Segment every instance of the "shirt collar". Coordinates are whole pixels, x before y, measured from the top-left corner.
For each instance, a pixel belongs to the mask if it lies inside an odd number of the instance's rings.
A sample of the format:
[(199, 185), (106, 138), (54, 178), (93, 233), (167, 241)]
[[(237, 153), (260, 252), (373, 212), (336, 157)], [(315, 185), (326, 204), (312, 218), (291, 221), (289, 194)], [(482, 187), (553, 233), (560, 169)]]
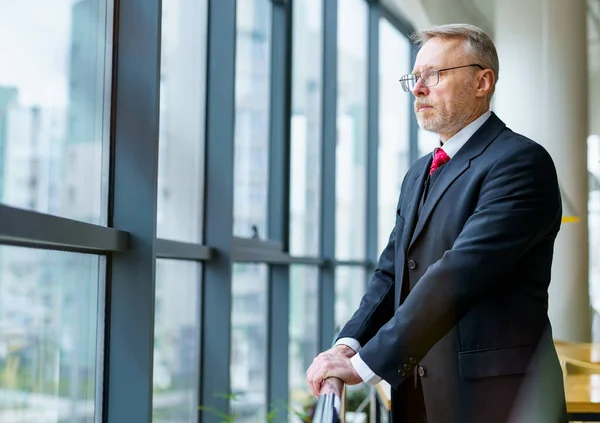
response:
[[(444, 143), (440, 143), (440, 147), (443, 147), (444, 151), (451, 159), (473, 135), (487, 120), (491, 115), (491, 111), (488, 110), (478, 118), (462, 129), (456, 134)], [(433, 152), (434, 156), (438, 148), (435, 148)]]

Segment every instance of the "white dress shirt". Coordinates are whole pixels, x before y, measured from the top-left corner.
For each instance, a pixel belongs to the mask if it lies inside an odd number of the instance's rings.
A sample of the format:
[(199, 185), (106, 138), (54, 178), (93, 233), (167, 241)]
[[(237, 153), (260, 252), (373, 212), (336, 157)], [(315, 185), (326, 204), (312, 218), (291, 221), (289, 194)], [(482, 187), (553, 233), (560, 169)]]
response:
[[(474, 121), (462, 129), (456, 134), (445, 142), (442, 146), (445, 153), (451, 158), (459, 151), (474, 134), (488, 119), (492, 115), (489, 110)], [(359, 353), (361, 346), (357, 340), (352, 338), (340, 338), (335, 345), (346, 345), (351, 348), (357, 353), (351, 358), (351, 362), (354, 368), (363, 381), (370, 385), (375, 385), (383, 379), (374, 373), (369, 367), (361, 358)], [(431, 153), (435, 154), (437, 148)]]

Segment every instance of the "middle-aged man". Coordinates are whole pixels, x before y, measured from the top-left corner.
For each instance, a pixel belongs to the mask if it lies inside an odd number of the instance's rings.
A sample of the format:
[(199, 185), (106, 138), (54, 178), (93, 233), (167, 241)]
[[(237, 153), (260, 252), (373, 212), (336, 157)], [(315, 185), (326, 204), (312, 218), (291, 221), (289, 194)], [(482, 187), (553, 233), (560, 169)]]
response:
[(460, 24), (433, 27), (414, 36), (420, 47), (412, 73), (401, 78), (402, 89), (415, 95), (414, 108), (420, 127), (439, 135), (440, 147), (417, 161), (406, 174), (399, 197), (395, 225), (359, 307), (342, 330), (334, 347), (316, 357), (306, 375), (311, 391), (317, 396), (326, 390), (339, 392), (341, 380), (347, 384), (388, 382), (392, 388), (392, 416), (394, 423), (503, 423), (507, 422), (554, 423), (567, 421), (562, 375), (554, 347), (547, 311), (553, 245), (560, 227), (562, 208), (555, 167), (547, 151), (533, 141), (510, 130), (489, 108), (500, 68), (494, 42), (478, 27)]

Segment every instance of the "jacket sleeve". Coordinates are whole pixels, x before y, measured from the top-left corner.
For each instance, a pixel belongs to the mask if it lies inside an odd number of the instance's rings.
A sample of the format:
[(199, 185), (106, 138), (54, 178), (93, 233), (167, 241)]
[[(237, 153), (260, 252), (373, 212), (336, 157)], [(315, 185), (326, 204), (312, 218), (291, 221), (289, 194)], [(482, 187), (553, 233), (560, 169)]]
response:
[(375, 271), (369, 282), (366, 292), (362, 299), (359, 307), (348, 322), (344, 326), (337, 339), (346, 338), (352, 338), (358, 341), (362, 347), (373, 337), (382, 326), (393, 317), (394, 291), (394, 269), (395, 265), (394, 254), (395, 256), (394, 246), (397, 229), (395, 227), (389, 238), (388, 243), (380, 257)]
[(476, 303), (509, 282), (503, 276), (534, 246), (541, 240), (555, 237), (559, 227), (562, 212), (560, 194), (554, 165), (548, 153), (539, 145), (529, 142), (526, 147), (514, 150), (497, 160), (483, 181), (477, 205), (450, 250), (446, 251), (440, 259), (428, 268), (405, 301), (395, 312), (393, 317), (361, 350), (361, 357), (370, 368), (394, 387), (398, 387), (405, 378), (401, 370), (405, 364), (421, 360), (431, 347), (455, 326), (458, 322)]
[(401, 239), (403, 224), (398, 221), (403, 219), (400, 215), (402, 200), (406, 182), (411, 177), (408, 173), (403, 181), (397, 209), (395, 226), (390, 235), (386, 246), (379, 258), (377, 266), (367, 286), (366, 292), (362, 299), (359, 307), (352, 317), (345, 325), (337, 338), (352, 338), (358, 341), (362, 347), (394, 316), (395, 268), (395, 239)]

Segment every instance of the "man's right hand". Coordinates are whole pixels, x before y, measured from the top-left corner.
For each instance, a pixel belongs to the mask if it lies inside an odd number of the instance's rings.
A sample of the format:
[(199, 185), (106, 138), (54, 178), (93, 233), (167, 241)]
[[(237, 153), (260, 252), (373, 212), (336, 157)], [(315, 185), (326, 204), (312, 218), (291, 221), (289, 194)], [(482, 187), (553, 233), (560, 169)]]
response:
[(350, 360), (356, 353), (353, 349), (344, 344), (338, 344), (326, 351), (319, 354), (313, 361), (311, 365), (306, 372), (308, 384), (313, 395), (320, 395), (326, 379), (334, 377), (340, 379), (344, 384), (354, 385), (362, 382), (362, 380), (352, 365)]

